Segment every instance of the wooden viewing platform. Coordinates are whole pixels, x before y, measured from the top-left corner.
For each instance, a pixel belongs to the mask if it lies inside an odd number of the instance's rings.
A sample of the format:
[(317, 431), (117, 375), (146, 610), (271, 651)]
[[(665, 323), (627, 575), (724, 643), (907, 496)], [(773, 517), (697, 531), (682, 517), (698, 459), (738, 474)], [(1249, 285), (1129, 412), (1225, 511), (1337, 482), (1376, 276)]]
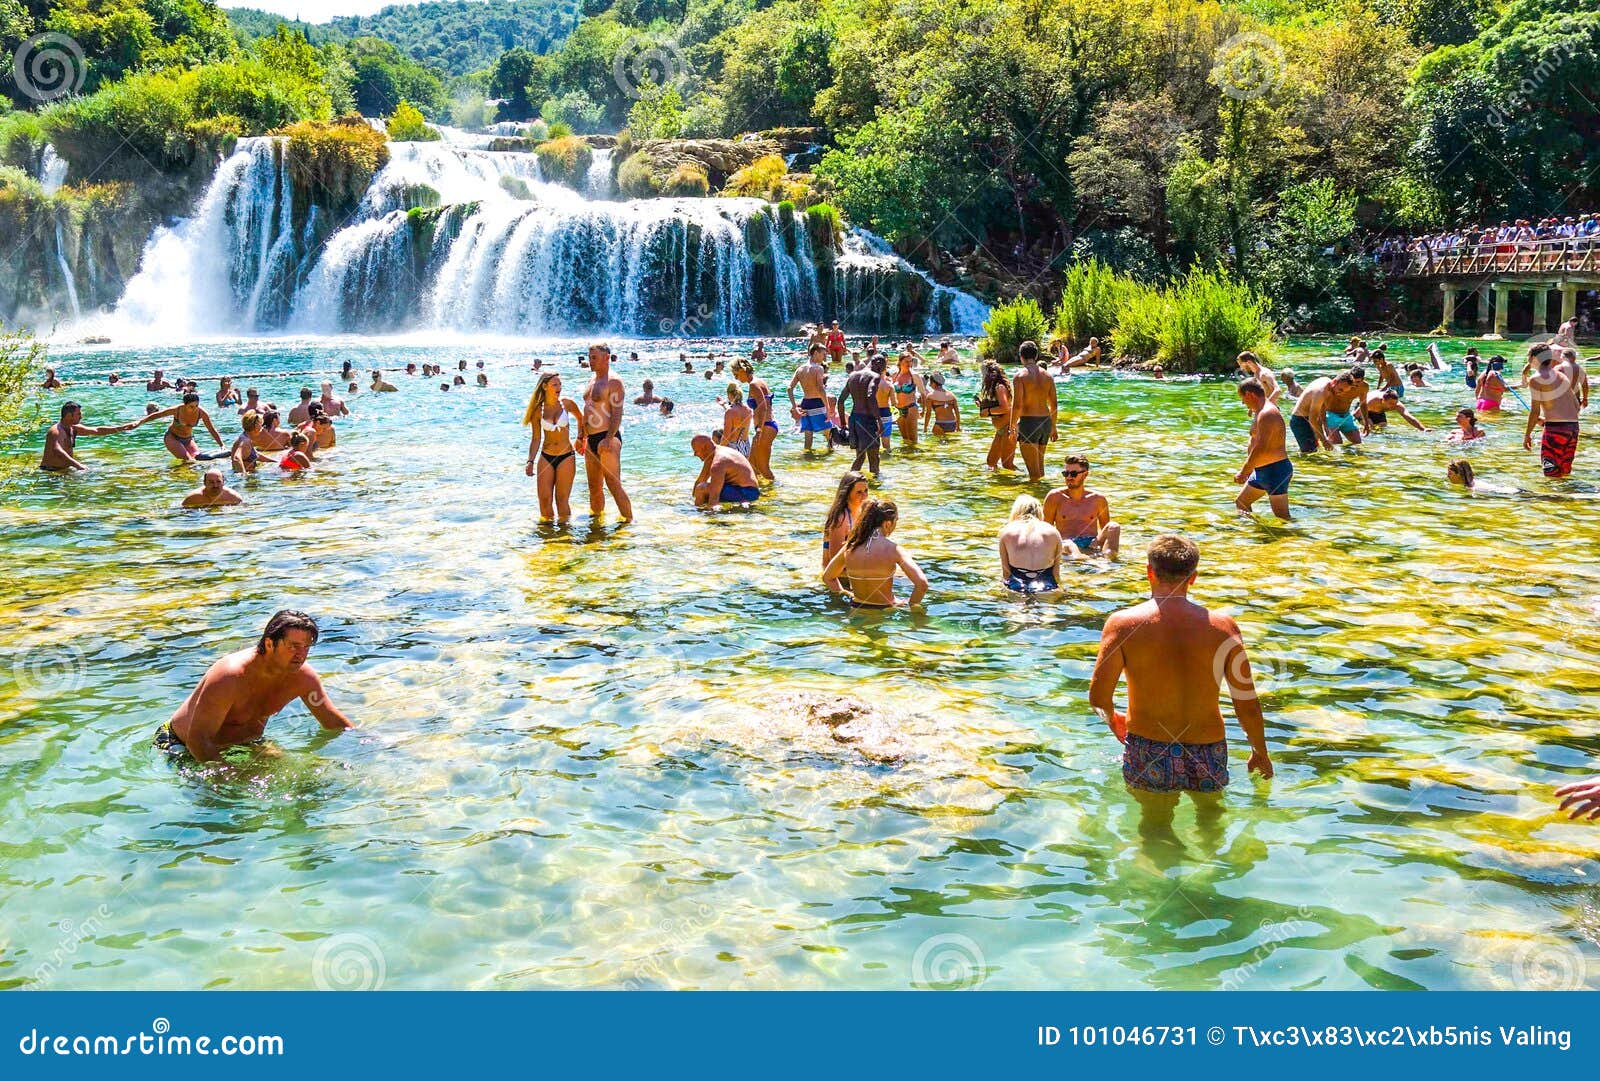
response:
[(1424, 246), (1395, 254), (1380, 262), (1390, 274), (1401, 279), (1438, 281), (1444, 300), (1441, 327), (1448, 332), (1455, 326), (1458, 301), (1466, 294), (1477, 298), (1473, 323), (1481, 329), (1492, 307), (1492, 336), (1506, 337), (1513, 294), (1524, 291), (1532, 294), (1532, 334), (1549, 333), (1549, 293), (1561, 292), (1559, 324), (1578, 316), (1579, 294), (1600, 289), (1600, 237), (1476, 245), (1465, 245), (1445, 250), (1432, 250)]

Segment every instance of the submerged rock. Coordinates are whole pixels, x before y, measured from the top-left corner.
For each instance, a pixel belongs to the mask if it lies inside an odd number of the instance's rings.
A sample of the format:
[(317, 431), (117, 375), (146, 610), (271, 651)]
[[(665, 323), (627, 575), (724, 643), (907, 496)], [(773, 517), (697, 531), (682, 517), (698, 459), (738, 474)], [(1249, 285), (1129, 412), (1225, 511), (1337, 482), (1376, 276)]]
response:
[(801, 718), (806, 724), (826, 733), (834, 742), (850, 747), (868, 760), (877, 763), (898, 763), (906, 757), (907, 748), (896, 726), (871, 706), (841, 695), (801, 693), (781, 696), (773, 702), (773, 710)]

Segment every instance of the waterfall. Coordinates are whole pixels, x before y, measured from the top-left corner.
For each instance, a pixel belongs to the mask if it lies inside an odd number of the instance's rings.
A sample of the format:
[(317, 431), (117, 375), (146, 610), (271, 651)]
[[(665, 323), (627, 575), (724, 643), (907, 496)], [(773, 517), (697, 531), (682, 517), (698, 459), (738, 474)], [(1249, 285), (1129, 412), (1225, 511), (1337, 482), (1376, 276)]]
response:
[(438, 329), (530, 335), (606, 332), (635, 336), (716, 336), (772, 333), (799, 322), (835, 318), (855, 329), (976, 333), (988, 312), (976, 299), (935, 283), (871, 234), (852, 229), (839, 249), (815, 250), (803, 215), (756, 199), (726, 198), (611, 201), (611, 150), (596, 150), (582, 193), (543, 180), (536, 154), (482, 150), (481, 138), (445, 128), (440, 142), (390, 144), (391, 156), (344, 221), (297, 192), (283, 162), (283, 139), (244, 138), (217, 173), (192, 217), (154, 234), (116, 312), (129, 328), (178, 339), (199, 334), (283, 331), (337, 333)]
[(75, 322), (83, 318), (73, 273), (66, 255), (64, 229), (59, 218), (55, 224), (55, 249), (57, 262), (61, 272)]
[(45, 144), (40, 160), (38, 179), (46, 195), (55, 195), (65, 182), (68, 170), (68, 163), (58, 155), (53, 144)]
[(613, 152), (611, 148), (594, 149), (590, 167), (585, 178), (584, 198), (593, 201), (607, 200), (611, 198), (613, 188), (611, 171)]

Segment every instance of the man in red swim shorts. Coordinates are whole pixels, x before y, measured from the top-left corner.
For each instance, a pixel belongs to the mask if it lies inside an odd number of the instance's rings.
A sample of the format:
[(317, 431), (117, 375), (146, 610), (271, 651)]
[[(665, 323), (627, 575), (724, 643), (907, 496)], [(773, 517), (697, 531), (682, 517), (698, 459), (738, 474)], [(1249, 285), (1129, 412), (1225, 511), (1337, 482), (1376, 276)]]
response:
[(1532, 433), (1542, 418), (1543, 424), (1540, 453), (1542, 471), (1547, 478), (1557, 479), (1570, 475), (1578, 446), (1580, 431), (1579, 420), (1586, 395), (1587, 381), (1572, 350), (1558, 350), (1547, 343), (1539, 343), (1529, 348), (1529, 359), (1538, 368), (1527, 380), (1531, 401), (1524, 441), (1525, 449), (1532, 450)]

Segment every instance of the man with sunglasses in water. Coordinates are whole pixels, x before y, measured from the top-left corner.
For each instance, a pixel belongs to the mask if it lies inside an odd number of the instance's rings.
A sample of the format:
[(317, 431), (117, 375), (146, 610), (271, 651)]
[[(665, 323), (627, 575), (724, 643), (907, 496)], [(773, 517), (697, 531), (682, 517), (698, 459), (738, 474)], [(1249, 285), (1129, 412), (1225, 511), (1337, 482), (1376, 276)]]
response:
[(283, 610), (273, 615), (254, 647), (233, 652), (210, 666), (196, 688), (155, 736), (156, 746), (172, 754), (188, 753), (200, 761), (216, 760), (224, 749), (261, 740), (267, 721), (297, 697), (325, 730), (344, 731), (355, 726), (329, 699), (316, 672), (306, 663), (311, 647), (318, 641), (319, 629), (314, 620), (303, 612)]
[(1063, 472), (1066, 486), (1049, 491), (1044, 503), (1044, 519), (1058, 530), (1067, 545), (1070, 557), (1075, 558), (1081, 555), (1100, 554), (1112, 559), (1117, 558), (1120, 541), (1120, 525), (1111, 519), (1108, 502), (1104, 496), (1085, 487), (1091, 465), (1085, 456), (1076, 454), (1066, 457)]

